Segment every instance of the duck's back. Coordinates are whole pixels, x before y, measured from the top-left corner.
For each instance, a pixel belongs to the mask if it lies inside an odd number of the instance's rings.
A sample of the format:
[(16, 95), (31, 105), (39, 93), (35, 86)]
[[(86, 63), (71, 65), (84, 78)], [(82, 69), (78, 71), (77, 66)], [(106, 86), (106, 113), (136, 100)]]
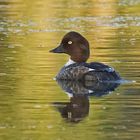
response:
[(114, 68), (111, 67), (107, 65), (97, 62), (91, 62), (93, 63), (89, 63), (87, 67), (92, 68), (90, 69), (95, 69), (95, 72), (94, 70), (89, 72), (84, 75), (84, 79), (86, 80), (90, 80), (103, 81), (112, 81), (119, 80), (121, 79), (118, 73), (116, 72), (115, 72)]
[(115, 71), (112, 67), (110, 67), (107, 65), (101, 63), (95, 62), (91, 62), (93, 63), (75, 63), (68, 66), (64, 66), (60, 71), (56, 77), (57, 79), (68, 80), (82, 80), (99, 81), (110, 81), (119, 80), (121, 79), (119, 75)]

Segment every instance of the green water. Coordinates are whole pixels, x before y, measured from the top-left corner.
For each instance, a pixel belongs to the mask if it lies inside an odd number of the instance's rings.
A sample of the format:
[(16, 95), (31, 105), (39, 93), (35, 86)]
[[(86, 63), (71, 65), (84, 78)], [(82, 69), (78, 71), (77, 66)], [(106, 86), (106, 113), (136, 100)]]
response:
[[(37, 0), (33, 1), (17, 0), (1, 0), (0, 3), (0, 140), (139, 140), (140, 134), (140, 9), (140, 0), (110, 0), (106, 1), (96, 0), (81, 0), (77, 1), (59, 0)], [(82, 110), (84, 115), (80, 117), (80, 121), (75, 122), (71, 121), (71, 115), (68, 111), (68, 117), (63, 116), (61, 110), (69, 104), (70, 100), (68, 96), (57, 83), (53, 78), (68, 59), (68, 55), (49, 54), (49, 50), (56, 47), (59, 43), (64, 34), (72, 30), (79, 32), (89, 40), (90, 44), (91, 55), (89, 61), (99, 61), (114, 67), (124, 79), (128, 80), (137, 81), (123, 84), (118, 87), (111, 93), (100, 97), (92, 96), (86, 98), (78, 97), (85, 102), (85, 110)]]

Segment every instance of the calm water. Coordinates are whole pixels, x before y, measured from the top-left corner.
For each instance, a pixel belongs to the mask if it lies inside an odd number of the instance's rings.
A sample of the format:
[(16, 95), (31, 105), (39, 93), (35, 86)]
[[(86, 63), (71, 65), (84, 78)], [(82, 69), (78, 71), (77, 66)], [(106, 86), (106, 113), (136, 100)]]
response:
[[(37, 0), (33, 1), (13, 0), (1, 0), (0, 3), (0, 140), (87, 140), (139, 140), (140, 134), (140, 0), (110, 0), (106, 1), (94, 0), (80, 0), (76, 1), (60, 0)], [(65, 63), (69, 57), (65, 55), (58, 55), (49, 53), (49, 50), (57, 46), (64, 34), (72, 30), (77, 31), (84, 35), (90, 42), (91, 54), (89, 61), (98, 61), (103, 62), (112, 66), (117, 70), (124, 79), (128, 80), (137, 81), (120, 85), (114, 91), (109, 94), (102, 94), (98, 97), (98, 90), (96, 94), (89, 97), (78, 96), (71, 98), (65, 93), (67, 86), (59, 82), (60, 86), (53, 79), (58, 71)], [(77, 92), (77, 88), (81, 92), (86, 92), (80, 84), (73, 88)], [(73, 107), (76, 103), (80, 105), (80, 108)]]

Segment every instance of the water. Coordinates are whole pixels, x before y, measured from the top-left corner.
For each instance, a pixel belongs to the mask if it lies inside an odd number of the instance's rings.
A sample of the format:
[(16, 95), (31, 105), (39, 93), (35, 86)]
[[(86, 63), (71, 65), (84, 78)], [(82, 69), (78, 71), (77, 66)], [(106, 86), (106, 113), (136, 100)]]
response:
[[(106, 1), (86, 0), (73, 1), (62, 0), (58, 1), (54, 0), (27, 1), (15, 0), (1, 0), (0, 3), (0, 140), (76, 140), (74, 139), (87, 140), (138, 140), (140, 135), (140, 74), (140, 16), (139, 12), (140, 4), (140, 0), (114, 0)], [(58, 55), (49, 53), (49, 50), (56, 47), (59, 43), (64, 34), (72, 30), (77, 31), (83, 34), (90, 42), (91, 55), (89, 62), (94, 60), (108, 64), (116, 69), (124, 79), (137, 82), (126, 82), (113, 88), (114, 91), (100, 92), (102, 96), (98, 96), (99, 90), (91, 96), (87, 97), (78, 95), (74, 97), (64, 91), (73, 85), (74, 92), (85, 92), (90, 91), (76, 84), (59, 84), (53, 79), (59, 70), (65, 63), (68, 59), (68, 55)], [(105, 88), (109, 85), (101, 87)], [(77, 105), (81, 106), (78, 109)]]

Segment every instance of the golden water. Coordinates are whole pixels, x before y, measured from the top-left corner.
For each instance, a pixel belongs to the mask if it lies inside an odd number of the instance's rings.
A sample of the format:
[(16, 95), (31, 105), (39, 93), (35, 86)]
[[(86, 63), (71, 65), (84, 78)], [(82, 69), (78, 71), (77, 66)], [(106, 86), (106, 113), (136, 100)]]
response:
[[(97, 0), (80, 0), (76, 1), (60, 0), (37, 0), (33, 1), (17, 0), (1, 0), (0, 3), (0, 140), (94, 140), (139, 140), (140, 134), (140, 15), (139, 11), (140, 7), (140, 0), (109, 0), (105, 1)], [(88, 39), (90, 43), (91, 55), (89, 61), (97, 61), (102, 62), (114, 67), (124, 79), (128, 80), (137, 81), (123, 84), (110, 94), (99, 97), (89, 97), (89, 113), (83, 117), (81, 121), (77, 123), (73, 123), (67, 119), (62, 117), (57, 107), (54, 103), (58, 102), (62, 103), (69, 102), (69, 98), (53, 79), (58, 71), (65, 63), (68, 59), (68, 55), (59, 55), (49, 53), (49, 50), (56, 47), (59, 43), (64, 34), (71, 30), (80, 32), (82, 34)]]

